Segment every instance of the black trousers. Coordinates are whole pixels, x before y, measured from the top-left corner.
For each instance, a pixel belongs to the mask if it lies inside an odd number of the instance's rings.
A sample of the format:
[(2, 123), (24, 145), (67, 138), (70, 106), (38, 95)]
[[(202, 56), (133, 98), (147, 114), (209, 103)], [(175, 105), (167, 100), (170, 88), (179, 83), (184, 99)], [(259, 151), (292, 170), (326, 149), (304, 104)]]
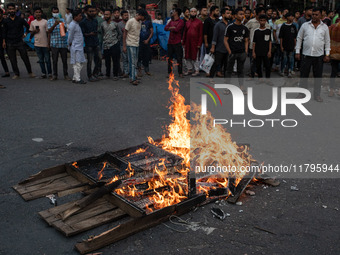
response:
[(120, 63), (120, 42), (119, 42), (114, 45), (109, 48), (111, 49), (105, 49), (104, 52), (105, 61), (106, 71), (106, 76), (109, 77), (110, 77), (111, 69), (111, 60), (112, 58), (113, 66), (113, 76), (116, 77), (117, 77), (119, 73)]
[(270, 78), (271, 70), (270, 61), (268, 57), (269, 56), (256, 56), (256, 60), (255, 58), (256, 64), (256, 69), (258, 74), (258, 78), (262, 78), (263, 77), (262, 70), (262, 63), (265, 68), (266, 76), (266, 78)]
[[(302, 87), (308, 89), (308, 86), (307, 79), (309, 76), (310, 70), (312, 66), (313, 69), (313, 77), (316, 78), (322, 78), (323, 66), (323, 60), (324, 56), (317, 57), (307, 56), (303, 56), (302, 63), (301, 61), (300, 78), (301, 78), (300, 85)], [(314, 98), (320, 96), (321, 90), (321, 83), (320, 79), (314, 79)]]
[(243, 53), (233, 53), (228, 56), (227, 70), (226, 74), (226, 78), (231, 78), (233, 70), (233, 67), (235, 63), (236, 60), (237, 62), (237, 73), (239, 80), (239, 85), (243, 86), (244, 82), (244, 64), (246, 60), (247, 55), (244, 51)]
[(52, 54), (53, 68), (53, 74), (54, 76), (58, 76), (58, 58), (60, 53), (60, 55), (62, 60), (63, 68), (63, 72), (64, 76), (67, 76), (68, 74), (67, 54), (67, 48), (57, 48), (51, 47)]
[(149, 65), (151, 58), (151, 50), (150, 43), (146, 44), (143, 43), (145, 42), (140, 42), (139, 47), (138, 55), (138, 59), (137, 68), (140, 69), (142, 64), (144, 68), (145, 73), (146, 72), (149, 72)]
[(170, 74), (173, 70), (173, 58), (174, 54), (175, 54), (178, 66), (178, 73), (181, 74), (183, 73), (183, 49), (181, 43), (177, 43), (179, 44), (168, 44), (168, 50), (167, 54), (168, 58), (168, 74)]
[(331, 68), (330, 84), (330, 87), (331, 89), (335, 89), (336, 85), (335, 87), (335, 78), (337, 75), (339, 68), (340, 60), (333, 60), (332, 58), (331, 63), (332, 70)]
[(5, 58), (4, 49), (1, 45), (0, 47), (0, 59), (5, 72), (6, 73), (10, 72), (9, 71), (7, 63)]
[(24, 63), (28, 73), (32, 73), (31, 65), (29, 59), (25, 45), (23, 41), (22, 42), (16, 43), (7, 43), (7, 51), (12, 67), (14, 73), (19, 76), (21, 74), (20, 73), (17, 62), (16, 51), (18, 50), (22, 59)]
[(210, 73), (210, 77), (214, 77), (217, 70), (220, 70), (223, 74), (225, 76), (227, 66), (228, 62), (228, 52), (224, 53), (216, 51), (214, 55), (215, 55), (215, 61), (212, 67), (211, 68)]

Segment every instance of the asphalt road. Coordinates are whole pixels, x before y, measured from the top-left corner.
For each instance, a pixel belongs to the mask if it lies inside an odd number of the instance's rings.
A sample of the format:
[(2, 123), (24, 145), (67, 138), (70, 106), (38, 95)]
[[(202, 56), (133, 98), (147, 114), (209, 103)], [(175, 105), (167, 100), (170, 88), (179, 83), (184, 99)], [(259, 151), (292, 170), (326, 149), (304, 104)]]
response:
[[(115, 224), (108, 224), (73, 237), (67, 238), (41, 220), (37, 213), (52, 206), (47, 198), (26, 202), (10, 187), (31, 175), (45, 168), (109, 151), (113, 151), (144, 143), (147, 137), (160, 138), (164, 132), (162, 128), (169, 123), (168, 106), (170, 94), (166, 87), (166, 62), (154, 61), (150, 67), (153, 77), (143, 77), (141, 85), (135, 87), (122, 79), (116, 82), (108, 80), (84, 85), (77, 85), (61, 80), (53, 82), (39, 79), (29, 79), (24, 71), (21, 79), (16, 81), (5, 79), (0, 80), (8, 89), (0, 90), (0, 227), (0, 254), (77, 254), (73, 247), (75, 243), (92, 235), (96, 235), (113, 227)], [(340, 254), (339, 210), (340, 206), (340, 179), (299, 178), (293, 179), (283, 177), (280, 187), (266, 187), (261, 184), (252, 186), (255, 196), (243, 195), (241, 206), (222, 203), (207, 205), (181, 217), (192, 222), (200, 222), (199, 227), (190, 229), (185, 233), (179, 233), (163, 225), (144, 231), (100, 250), (104, 254), (282, 254)], [(251, 143), (251, 154), (261, 162), (276, 164), (324, 163), (329, 164), (339, 164), (340, 119), (339, 121), (340, 98), (327, 98), (327, 92), (323, 91), (324, 103), (309, 102), (307, 106), (313, 113), (313, 118), (302, 118), (296, 113), (301, 120), (297, 128), (287, 130), (282, 128), (228, 128), (234, 141), (241, 143)], [(231, 215), (223, 221), (213, 218), (210, 209), (215, 205)], [(189, 78), (180, 79), (182, 94), (189, 98)], [(261, 100), (265, 106), (268, 99), (269, 87), (261, 86), (258, 91), (263, 92)], [(39, 66), (36, 62), (37, 58), (31, 57), (34, 73), (39, 74)], [(59, 204), (74, 199), (76, 195), (58, 199)], [(291, 185), (296, 185), (300, 191), (291, 191)], [(183, 227), (166, 223), (171, 227), (183, 230)], [(33, 138), (43, 138), (41, 142), (32, 141)], [(325, 68), (325, 73), (330, 73), (328, 64)]]

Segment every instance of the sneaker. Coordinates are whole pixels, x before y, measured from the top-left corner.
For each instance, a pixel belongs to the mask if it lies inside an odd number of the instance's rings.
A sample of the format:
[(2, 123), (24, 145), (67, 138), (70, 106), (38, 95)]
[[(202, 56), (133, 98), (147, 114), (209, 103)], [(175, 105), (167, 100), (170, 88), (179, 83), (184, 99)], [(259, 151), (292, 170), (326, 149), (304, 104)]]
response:
[(37, 76), (33, 73), (30, 73), (29, 76), (31, 78), (35, 78)]
[(323, 99), (319, 96), (318, 96), (314, 98), (315, 100), (316, 101), (321, 103), (322, 101), (323, 103)]
[(46, 79), (48, 77), (46, 76), (48, 75), (44, 74), (40, 76), (40, 79)]
[(53, 77), (49, 79), (52, 81), (58, 80), (57, 76), (51, 76)]
[(67, 75), (65, 75), (64, 78), (64, 80), (69, 81), (73, 80)]
[(20, 76), (19, 75), (15, 75), (11, 78), (14, 80), (20, 79)]
[(82, 80), (78, 80), (80, 81), (75, 81), (75, 84), (86, 84), (86, 82)]
[(93, 76), (92, 75), (89, 79), (90, 82), (95, 82), (99, 80)]
[(199, 71), (197, 71), (193, 73), (192, 76), (194, 77), (199, 76)]
[(9, 77), (10, 77), (10, 74), (9, 73), (6, 73), (0, 77), (4, 78)]
[(332, 88), (329, 92), (328, 97), (333, 97), (335, 94), (333, 89)]

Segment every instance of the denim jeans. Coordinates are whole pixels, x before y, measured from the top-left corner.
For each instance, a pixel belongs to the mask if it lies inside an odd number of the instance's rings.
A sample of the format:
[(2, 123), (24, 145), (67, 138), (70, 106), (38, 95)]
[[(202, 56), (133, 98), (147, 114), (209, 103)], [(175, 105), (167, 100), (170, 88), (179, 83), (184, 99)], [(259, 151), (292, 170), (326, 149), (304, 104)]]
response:
[(292, 51), (289, 52), (285, 51), (283, 53), (283, 61), (281, 67), (281, 72), (284, 72), (284, 70), (286, 66), (288, 67), (288, 71), (293, 71), (294, 67), (294, 52)]
[[(89, 46), (85, 46), (85, 51), (87, 54), (87, 74), (88, 78), (92, 77), (92, 75), (98, 75), (99, 73), (99, 69), (100, 47), (98, 46), (91, 47)], [(92, 64), (93, 60), (95, 64), (94, 70), (92, 72)]]
[(104, 51), (106, 70), (106, 76), (109, 77), (110, 77), (111, 71), (111, 60), (112, 58), (113, 66), (113, 75), (114, 77), (118, 77), (120, 60), (120, 47), (119, 42), (117, 43), (108, 49), (105, 49)]
[(134, 46), (127, 46), (127, 50), (129, 66), (129, 76), (132, 81), (135, 81), (136, 79), (136, 70), (138, 58), (138, 54), (139, 48)]
[(120, 44), (121, 54), (122, 61), (123, 67), (123, 73), (125, 74), (129, 74), (129, 68), (128, 59), (127, 52), (126, 54), (123, 50), (123, 46), (121, 45)]
[[(39, 59), (39, 62), (42, 73), (46, 75), (46, 74), (51, 75), (52, 73), (51, 62), (50, 57), (50, 53), (48, 48), (46, 47), (39, 47), (35, 46), (35, 48), (37, 55)], [(47, 66), (47, 71), (46, 73), (46, 68)], [(46, 66), (45, 65), (46, 63)]]

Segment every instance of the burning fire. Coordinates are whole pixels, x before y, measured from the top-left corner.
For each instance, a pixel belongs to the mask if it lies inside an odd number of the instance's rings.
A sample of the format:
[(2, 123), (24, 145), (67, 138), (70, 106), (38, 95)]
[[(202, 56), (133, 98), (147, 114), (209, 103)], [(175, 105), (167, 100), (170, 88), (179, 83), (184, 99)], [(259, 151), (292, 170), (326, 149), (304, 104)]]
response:
[[(115, 189), (115, 193), (123, 197), (132, 201), (145, 201), (143, 206), (148, 213), (180, 202), (188, 198), (188, 172), (196, 170), (197, 165), (202, 169), (206, 166), (212, 166), (216, 165), (225, 166), (232, 166), (239, 170), (242, 166), (250, 166), (252, 159), (247, 150), (247, 146), (239, 146), (231, 140), (231, 135), (220, 125), (213, 128), (213, 118), (210, 112), (202, 116), (200, 106), (192, 102), (191, 106), (185, 104), (185, 99), (179, 92), (179, 82), (174, 79), (174, 75), (172, 72), (169, 77), (168, 88), (172, 94), (170, 100), (169, 114), (173, 119), (172, 123), (166, 128), (166, 133), (159, 142), (155, 142), (150, 136), (148, 139), (149, 143), (161, 148), (164, 150), (177, 155), (184, 159), (181, 167), (177, 167), (169, 173), (165, 163), (165, 158), (149, 173), (142, 177), (135, 176), (134, 170), (129, 161), (126, 171), (125, 179), (119, 188)], [(228, 187), (228, 177), (233, 179), (233, 185), (237, 185), (246, 173), (245, 171), (237, 171), (232, 173), (213, 174), (196, 172), (197, 179), (196, 183), (197, 191), (209, 195), (209, 192), (219, 188), (224, 188)], [(147, 148), (141, 148), (125, 156), (126, 158), (147, 152)], [(105, 169), (109, 163), (103, 161), (103, 165), (98, 174), (98, 179), (101, 180)], [(108, 185), (120, 179), (118, 175), (105, 184)], [(190, 111), (192, 115), (192, 125), (187, 117)], [(73, 162), (72, 166), (79, 169), (77, 162)]]

